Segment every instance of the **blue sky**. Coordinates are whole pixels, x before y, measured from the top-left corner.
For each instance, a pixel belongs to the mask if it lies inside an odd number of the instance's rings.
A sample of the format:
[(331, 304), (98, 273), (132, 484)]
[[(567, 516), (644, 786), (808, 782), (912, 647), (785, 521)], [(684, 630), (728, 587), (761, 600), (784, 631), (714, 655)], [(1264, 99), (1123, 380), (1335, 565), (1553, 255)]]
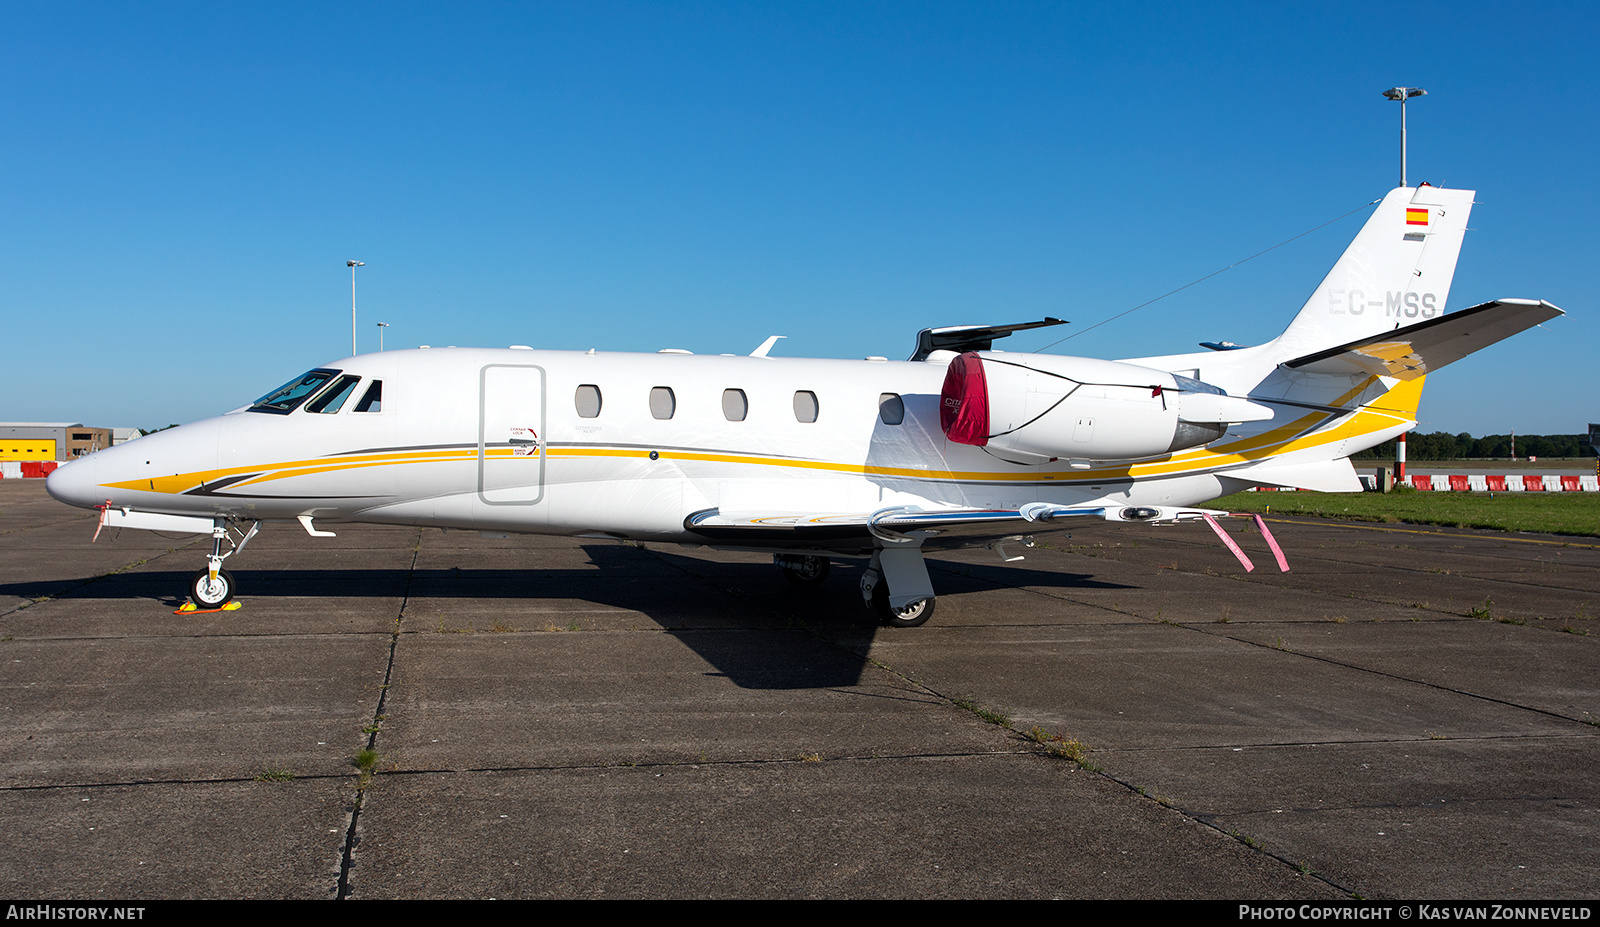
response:
[[(0, 375), (0, 420), (66, 420), (150, 428), (236, 408), (302, 370), (349, 354), (349, 258), (366, 261), (356, 282), (360, 350), (377, 350), (377, 321), (387, 321), (386, 347), (461, 345), (747, 353), (771, 333), (789, 336), (774, 353), (792, 356), (907, 356), (922, 326), (1067, 318), (1069, 335), (1372, 202), (1398, 182), (1398, 107), (1379, 94), (1397, 83), (1430, 90), (1410, 106), (1410, 179), (1479, 191), (1449, 308), (1504, 296), (1546, 298), (1570, 314), (1430, 376), (1420, 431), (1571, 433), (1600, 418), (1595, 386), (1597, 91), (1595, 4), (1215, 4), (910, 2), (275, 4), (9, 4), (0, 9), (0, 220), (0, 312), (8, 358)], [(1050, 350), (1111, 358), (1189, 351), (1200, 341), (1258, 342), (1276, 336), (1360, 226), (1364, 211)], [(1038, 350), (1063, 335), (1027, 332), (997, 346)]]

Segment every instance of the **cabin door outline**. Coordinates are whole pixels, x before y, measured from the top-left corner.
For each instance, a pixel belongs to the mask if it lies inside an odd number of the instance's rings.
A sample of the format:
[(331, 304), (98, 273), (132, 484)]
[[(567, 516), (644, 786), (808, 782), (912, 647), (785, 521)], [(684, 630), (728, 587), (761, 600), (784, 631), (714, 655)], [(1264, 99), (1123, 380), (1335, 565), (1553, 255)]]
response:
[(490, 364), (480, 369), (480, 410), (477, 450), (477, 492), (479, 501), (486, 505), (513, 506), (535, 505), (543, 501), (546, 463), (546, 371), (538, 365)]

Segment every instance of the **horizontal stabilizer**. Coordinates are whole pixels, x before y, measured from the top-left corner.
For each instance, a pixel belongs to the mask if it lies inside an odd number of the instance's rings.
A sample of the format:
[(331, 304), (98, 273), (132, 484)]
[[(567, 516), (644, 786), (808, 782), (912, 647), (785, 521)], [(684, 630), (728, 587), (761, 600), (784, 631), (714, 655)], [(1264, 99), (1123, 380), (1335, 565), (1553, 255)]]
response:
[(1564, 314), (1561, 310), (1541, 300), (1501, 299), (1290, 360), (1283, 366), (1302, 372), (1332, 374), (1370, 374), (1404, 380), (1415, 379), (1510, 336)]
[(1010, 336), (1014, 332), (1065, 324), (1064, 320), (1048, 317), (1043, 320), (1036, 322), (991, 326), (954, 326), (925, 329), (919, 332), (917, 348), (910, 361), (924, 361), (935, 350), (947, 350), (958, 354), (970, 351), (991, 351), (993, 341)]

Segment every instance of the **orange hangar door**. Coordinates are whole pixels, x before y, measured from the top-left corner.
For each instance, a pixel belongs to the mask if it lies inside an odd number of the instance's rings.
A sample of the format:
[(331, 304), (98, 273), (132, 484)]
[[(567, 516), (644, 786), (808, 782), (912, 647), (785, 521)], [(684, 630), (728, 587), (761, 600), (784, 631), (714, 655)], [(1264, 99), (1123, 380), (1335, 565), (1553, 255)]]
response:
[(495, 364), (482, 367), (480, 373), (480, 416), (478, 442), (478, 498), (484, 505), (531, 506), (543, 501), (546, 454), (545, 437), (545, 372), (542, 366)]

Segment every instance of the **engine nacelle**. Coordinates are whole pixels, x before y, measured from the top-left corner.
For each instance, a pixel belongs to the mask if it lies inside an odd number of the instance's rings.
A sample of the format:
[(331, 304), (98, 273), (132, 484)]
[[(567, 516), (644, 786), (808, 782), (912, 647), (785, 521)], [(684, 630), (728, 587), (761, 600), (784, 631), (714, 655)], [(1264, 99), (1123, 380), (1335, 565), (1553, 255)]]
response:
[(1059, 459), (1118, 460), (1160, 456), (1222, 438), (1229, 424), (1270, 419), (1273, 411), (1196, 380), (1137, 365), (1087, 358), (968, 351), (951, 359), (941, 394), (941, 426), (950, 441), (988, 449), (1027, 464)]

